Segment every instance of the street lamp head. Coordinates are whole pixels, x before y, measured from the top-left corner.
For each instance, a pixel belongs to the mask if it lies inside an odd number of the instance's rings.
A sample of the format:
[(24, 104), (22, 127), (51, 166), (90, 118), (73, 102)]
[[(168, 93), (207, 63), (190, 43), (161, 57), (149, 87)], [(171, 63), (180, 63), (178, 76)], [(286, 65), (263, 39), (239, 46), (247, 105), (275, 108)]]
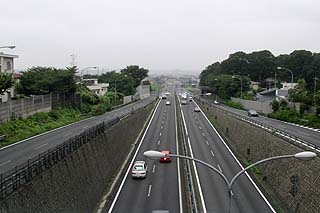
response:
[(301, 152), (294, 154), (294, 157), (298, 159), (306, 161), (311, 160), (312, 160), (317, 157), (316, 153), (308, 151), (304, 151), (306, 152)]
[(153, 159), (158, 159), (162, 158), (166, 156), (167, 155), (161, 152), (152, 150), (147, 150), (149, 151), (145, 151), (143, 155), (148, 158)]

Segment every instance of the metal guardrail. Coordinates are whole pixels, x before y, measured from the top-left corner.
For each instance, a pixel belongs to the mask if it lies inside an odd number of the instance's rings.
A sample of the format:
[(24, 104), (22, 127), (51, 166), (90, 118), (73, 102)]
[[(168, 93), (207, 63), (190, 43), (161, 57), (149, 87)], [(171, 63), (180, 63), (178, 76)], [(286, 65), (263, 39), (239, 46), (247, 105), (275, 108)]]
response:
[(289, 134), (283, 131), (266, 124), (243, 116), (241, 116), (232, 112), (224, 110), (218, 107), (213, 103), (212, 102), (202, 98), (202, 100), (197, 97), (196, 99), (200, 102), (204, 103), (204, 102), (212, 107), (214, 107), (218, 110), (237, 119), (263, 129), (278, 137), (279, 137), (293, 145), (294, 145), (306, 150), (311, 150), (316, 152), (320, 155), (320, 147), (314, 144), (304, 140), (300, 138)]
[(86, 130), (78, 135), (71, 138), (61, 144), (57, 145), (54, 149), (50, 149), (47, 151), (35, 157), (31, 158), (27, 161), (9, 170), (4, 173), (0, 174), (0, 200), (2, 200), (14, 192), (19, 188), (41, 174), (43, 172), (49, 169), (60, 161), (64, 159), (70, 154), (77, 150), (83, 145), (89, 142), (99, 135), (103, 133), (107, 129), (113, 126), (130, 115), (134, 114), (141, 109), (149, 106), (152, 102), (144, 106), (134, 110), (133, 108), (126, 114), (121, 117), (115, 118), (107, 122), (103, 122), (97, 125)]

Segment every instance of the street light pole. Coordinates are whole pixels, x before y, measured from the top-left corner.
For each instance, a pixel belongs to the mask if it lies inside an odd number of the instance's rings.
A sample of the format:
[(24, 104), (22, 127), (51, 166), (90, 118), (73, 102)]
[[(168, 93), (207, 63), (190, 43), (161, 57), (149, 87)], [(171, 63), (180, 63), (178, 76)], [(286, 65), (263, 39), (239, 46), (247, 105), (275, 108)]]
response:
[(82, 101), (83, 103), (82, 98), (82, 93), (81, 95), (82, 89), (82, 79), (83, 75), (82, 74), (84, 71), (92, 68), (94, 69), (98, 68), (95, 66), (90, 66), (92, 67), (87, 67), (81, 70), (80, 73), (80, 110), (81, 114), (83, 112), (82, 107)]
[(290, 72), (291, 76), (291, 89), (293, 89), (293, 81), (294, 77), (293, 79), (293, 74), (292, 70), (291, 70), (287, 68), (281, 67), (277, 67), (278, 70), (285, 70), (289, 72)]
[(295, 158), (306, 161), (314, 159), (317, 156), (316, 153), (308, 151), (296, 153), (297, 154), (286, 155), (271, 157), (264, 159), (250, 165), (236, 173), (230, 181), (228, 179), (221, 171), (209, 164), (199, 159), (194, 158), (187, 156), (172, 154), (166, 154), (158, 151), (150, 150), (144, 152), (144, 156), (151, 159), (159, 159), (165, 157), (172, 157), (185, 159), (189, 160), (194, 161), (203, 165), (210, 169), (219, 175), (223, 179), (226, 184), (228, 192), (229, 206), (228, 210), (229, 212), (230, 213), (231, 209), (231, 205), (232, 187), (234, 183), (238, 178), (241, 175), (253, 167), (266, 162), (274, 160), (289, 158)]

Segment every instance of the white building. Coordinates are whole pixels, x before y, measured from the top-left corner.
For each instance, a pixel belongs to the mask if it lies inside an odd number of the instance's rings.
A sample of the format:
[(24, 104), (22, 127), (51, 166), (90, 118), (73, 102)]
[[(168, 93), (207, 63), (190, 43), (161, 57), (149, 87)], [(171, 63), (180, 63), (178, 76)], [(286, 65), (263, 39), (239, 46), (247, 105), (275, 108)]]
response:
[[(5, 54), (1, 52), (0, 53), (0, 72), (3, 73), (9, 73), (12, 75), (13, 75), (14, 69), (14, 58), (18, 58), (18, 56), (17, 55)], [(1, 95), (0, 93), (0, 97), (2, 102), (7, 102), (9, 98), (9, 94), (12, 97), (14, 94), (14, 90), (13, 88), (9, 88), (8, 91)]]
[(101, 96), (102, 96), (108, 92), (109, 83), (98, 83), (98, 80), (96, 79), (83, 79), (83, 83), (87, 86), (87, 88), (96, 94), (96, 95)]
[(288, 83), (284, 82), (286, 83), (280, 83), (282, 84), (282, 88), (280, 89), (285, 90), (294, 89), (295, 86), (299, 84), (297, 83)]

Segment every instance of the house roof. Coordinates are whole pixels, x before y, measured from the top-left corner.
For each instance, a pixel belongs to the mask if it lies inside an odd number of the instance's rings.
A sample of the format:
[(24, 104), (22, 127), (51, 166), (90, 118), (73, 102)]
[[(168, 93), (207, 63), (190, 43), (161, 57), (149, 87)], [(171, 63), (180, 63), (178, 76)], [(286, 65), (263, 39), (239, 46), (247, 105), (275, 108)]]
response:
[(18, 55), (4, 54), (6, 53), (0, 52), (0, 57), (13, 58), (18, 58)]

